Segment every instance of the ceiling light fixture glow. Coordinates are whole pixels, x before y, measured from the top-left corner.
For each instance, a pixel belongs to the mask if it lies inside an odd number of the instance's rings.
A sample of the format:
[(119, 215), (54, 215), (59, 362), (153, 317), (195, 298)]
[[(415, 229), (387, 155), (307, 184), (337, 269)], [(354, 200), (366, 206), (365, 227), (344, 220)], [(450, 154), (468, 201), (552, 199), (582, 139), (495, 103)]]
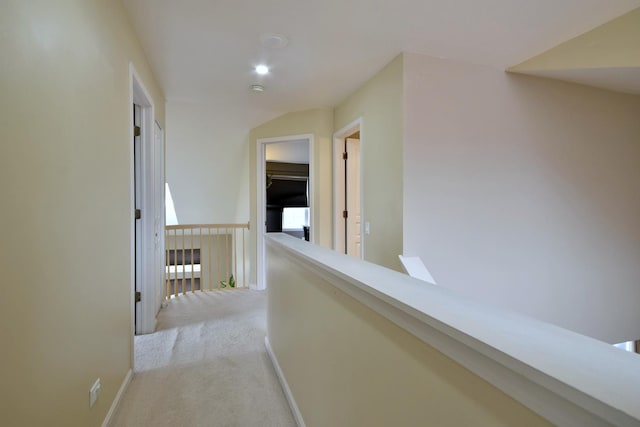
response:
[(265, 87), (261, 85), (255, 84), (253, 85), (251, 85), (251, 90), (257, 92), (263, 92), (265, 91)]
[(260, 75), (265, 75), (269, 73), (269, 68), (265, 65), (259, 65), (255, 67), (255, 69), (256, 73)]

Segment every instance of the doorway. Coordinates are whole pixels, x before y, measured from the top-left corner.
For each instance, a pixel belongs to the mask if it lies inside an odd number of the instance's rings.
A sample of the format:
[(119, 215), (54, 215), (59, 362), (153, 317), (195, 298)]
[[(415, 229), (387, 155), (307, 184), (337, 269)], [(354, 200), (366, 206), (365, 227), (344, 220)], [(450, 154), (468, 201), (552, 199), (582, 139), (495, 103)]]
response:
[(358, 119), (334, 134), (334, 249), (353, 257), (362, 259), (364, 255), (362, 213), (361, 159), (362, 145), (362, 120)]
[(150, 96), (132, 65), (130, 65), (131, 96), (130, 100), (131, 110), (131, 210), (132, 214), (131, 233), (131, 290), (133, 329), (133, 335), (155, 332), (156, 322), (156, 315), (160, 307), (164, 272), (164, 141), (162, 130), (154, 119), (154, 107)]
[[(313, 243), (317, 232), (314, 226), (314, 185), (313, 134), (258, 139), (256, 148), (257, 204), (257, 252), (256, 285), (258, 289), (266, 289), (266, 256), (264, 235), (269, 231), (285, 232)], [(270, 187), (268, 199), (267, 185)], [(298, 231), (298, 223), (302, 229)], [(301, 231), (301, 236), (296, 235)], [(307, 159), (305, 164), (303, 157)], [(269, 174), (266, 173), (269, 166)]]
[(135, 335), (141, 332), (141, 311), (140, 306), (142, 291), (141, 286), (143, 282), (142, 277), (142, 261), (143, 257), (142, 242), (142, 224), (141, 217), (143, 198), (145, 192), (142, 186), (143, 182), (142, 140), (143, 138), (142, 125), (142, 106), (134, 103), (133, 106), (133, 121), (134, 125), (133, 136), (134, 182), (133, 188), (134, 194), (134, 262), (135, 266), (134, 279), (134, 321)]

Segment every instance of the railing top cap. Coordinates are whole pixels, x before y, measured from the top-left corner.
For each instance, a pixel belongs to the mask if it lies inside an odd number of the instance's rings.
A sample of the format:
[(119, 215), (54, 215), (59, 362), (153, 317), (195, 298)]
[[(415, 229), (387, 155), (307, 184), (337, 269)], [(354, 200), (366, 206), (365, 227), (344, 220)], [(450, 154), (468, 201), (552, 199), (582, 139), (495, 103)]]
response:
[(189, 224), (169, 225), (165, 226), (165, 230), (177, 230), (200, 229), (236, 229), (240, 228), (249, 229), (250, 227), (249, 221), (246, 223), (240, 223), (218, 224)]
[(268, 236), (267, 242), (285, 250), (299, 260), (302, 266), (306, 262), (330, 274), (423, 323), (428, 328), (434, 328), (478, 353), (548, 389), (553, 389), (556, 395), (572, 401), (588, 401), (599, 407), (606, 408), (602, 412), (616, 418), (620, 415), (628, 421), (622, 425), (640, 425), (640, 357), (594, 339), (511, 311), (488, 305), (459, 295), (450, 290), (415, 279), (401, 273), (296, 239), (284, 234), (275, 233)]

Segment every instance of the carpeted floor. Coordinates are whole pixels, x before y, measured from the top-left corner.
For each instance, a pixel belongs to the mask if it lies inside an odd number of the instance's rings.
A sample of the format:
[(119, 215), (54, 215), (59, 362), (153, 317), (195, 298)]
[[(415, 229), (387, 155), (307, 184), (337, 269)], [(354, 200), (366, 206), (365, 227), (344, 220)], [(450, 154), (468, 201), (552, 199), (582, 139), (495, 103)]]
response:
[(135, 337), (135, 374), (111, 427), (157, 427), (270, 426), (277, 427), (296, 426), (264, 346), (266, 331), (266, 292), (252, 290), (239, 290), (199, 293), (183, 296), (173, 300), (159, 313), (157, 333)]

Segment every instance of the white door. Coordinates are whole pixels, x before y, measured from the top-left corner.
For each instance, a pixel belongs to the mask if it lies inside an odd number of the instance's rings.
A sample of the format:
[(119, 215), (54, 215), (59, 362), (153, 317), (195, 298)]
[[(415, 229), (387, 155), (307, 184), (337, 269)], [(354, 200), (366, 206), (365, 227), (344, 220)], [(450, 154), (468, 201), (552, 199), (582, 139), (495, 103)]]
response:
[(133, 159), (132, 166), (132, 199), (138, 220), (134, 220), (132, 253), (133, 285), (135, 297), (139, 301), (134, 303), (135, 334), (152, 333), (155, 329), (157, 306), (157, 282), (165, 263), (158, 263), (156, 244), (157, 202), (164, 189), (164, 167), (157, 167), (156, 163), (164, 159), (156, 159), (156, 133), (154, 127), (153, 105), (151, 99), (137, 75), (134, 68), (130, 66), (132, 108)]
[(346, 166), (347, 173), (346, 174), (347, 181), (346, 185), (347, 215), (346, 225), (347, 247), (347, 254), (357, 258), (361, 258), (361, 232), (360, 189), (360, 139), (348, 138), (346, 141), (346, 151), (347, 155)]
[(134, 190), (135, 212), (135, 232), (134, 236), (135, 242), (135, 252), (134, 256), (135, 268), (135, 284), (134, 289), (135, 293), (134, 308), (134, 314), (135, 334), (139, 333), (141, 329), (141, 305), (139, 299), (142, 293), (143, 273), (142, 265), (143, 251), (143, 232), (142, 223), (140, 219), (140, 214), (143, 202), (143, 175), (142, 171), (143, 165), (142, 154), (142, 108), (138, 105), (134, 104), (134, 145), (133, 149), (134, 161)]

